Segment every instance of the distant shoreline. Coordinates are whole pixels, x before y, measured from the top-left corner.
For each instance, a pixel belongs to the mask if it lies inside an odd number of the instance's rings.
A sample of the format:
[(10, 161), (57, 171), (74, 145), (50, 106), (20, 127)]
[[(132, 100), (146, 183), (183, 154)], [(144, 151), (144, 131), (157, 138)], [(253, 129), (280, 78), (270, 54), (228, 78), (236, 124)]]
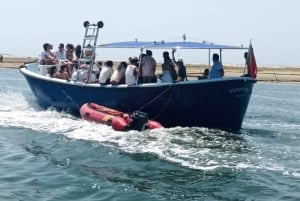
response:
[[(258, 74), (257, 79), (258, 81), (275, 82), (287, 82), (300, 83), (300, 67), (278, 66), (258, 66)], [(4, 55), (3, 59), (0, 63), (0, 68), (14, 68), (12, 69), (18, 68), (25, 63), (32, 62), (38, 60), (34, 57), (22, 57), (6, 56)], [(240, 65), (236, 65), (224, 64), (225, 76), (240, 76), (244, 74), (244, 66)], [(188, 76), (193, 77), (201, 76), (205, 68), (209, 66), (202, 64), (186, 64)], [(157, 70), (156, 74), (160, 74), (161, 72), (160, 64), (158, 64)], [(114, 66), (117, 66), (118, 61), (116, 61)]]
[(4, 54), (0, 54), (0, 68), (17, 68), (19, 67), (25, 63), (32, 62), (36, 61), (38, 59), (35, 57), (22, 57), (10, 55)]

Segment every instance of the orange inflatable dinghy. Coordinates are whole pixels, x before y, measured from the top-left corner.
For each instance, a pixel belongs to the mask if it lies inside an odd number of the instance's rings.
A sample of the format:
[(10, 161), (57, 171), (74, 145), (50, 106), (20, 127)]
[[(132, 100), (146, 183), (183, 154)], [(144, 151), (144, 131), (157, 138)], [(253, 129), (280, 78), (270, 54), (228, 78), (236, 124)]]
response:
[(136, 111), (131, 114), (124, 113), (120, 111), (109, 108), (102, 105), (99, 105), (95, 103), (85, 103), (80, 109), (80, 113), (82, 118), (86, 120), (101, 123), (112, 126), (113, 129), (119, 131), (137, 130), (141, 131), (146, 129), (150, 129), (161, 128), (163, 127), (159, 122), (151, 120), (148, 119), (148, 117), (147, 113)]

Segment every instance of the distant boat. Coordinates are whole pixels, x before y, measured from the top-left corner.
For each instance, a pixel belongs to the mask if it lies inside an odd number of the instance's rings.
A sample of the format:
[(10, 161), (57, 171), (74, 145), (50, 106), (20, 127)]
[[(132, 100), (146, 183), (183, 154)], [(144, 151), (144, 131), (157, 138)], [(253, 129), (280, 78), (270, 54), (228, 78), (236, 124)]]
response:
[[(188, 127), (202, 127), (215, 128), (227, 131), (237, 131), (241, 129), (244, 118), (256, 79), (248, 77), (227, 77), (214, 79), (191, 80), (182, 82), (170, 83), (154, 83), (140, 84), (128, 86), (124, 84), (118, 85), (101, 85), (97, 83), (88, 83), (79, 81), (75, 79), (69, 81), (55, 78), (50, 78), (40, 71), (43, 67), (34, 62), (20, 67), (20, 71), (25, 77), (40, 106), (45, 107), (54, 107), (60, 110), (68, 111), (79, 116), (79, 111), (82, 105), (88, 102), (92, 102), (127, 113), (135, 111), (141, 111), (147, 113), (149, 118), (159, 122), (165, 127), (173, 127), (177, 126)], [(99, 45), (98, 48), (131, 48), (146, 49), (170, 49), (174, 48), (187, 49), (219, 49), (220, 51), (224, 49), (246, 49), (242, 47), (221, 45), (195, 42), (142, 42), (134, 41), (132, 42), (119, 42)], [(86, 30), (92, 26), (100, 28), (99, 23), (97, 25), (85, 24)], [(96, 41), (98, 33), (94, 38)], [(95, 42), (93, 47), (97, 47)], [(85, 47), (85, 38), (83, 47)]]

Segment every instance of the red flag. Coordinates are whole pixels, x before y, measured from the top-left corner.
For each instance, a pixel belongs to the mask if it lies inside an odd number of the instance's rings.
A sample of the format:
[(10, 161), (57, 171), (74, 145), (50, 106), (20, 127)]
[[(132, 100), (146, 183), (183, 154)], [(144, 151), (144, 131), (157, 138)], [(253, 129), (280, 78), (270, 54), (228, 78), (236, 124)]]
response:
[(250, 43), (248, 51), (247, 62), (249, 65), (249, 72), (248, 72), (252, 78), (256, 78), (257, 74), (257, 66), (254, 54), (253, 48), (250, 40)]

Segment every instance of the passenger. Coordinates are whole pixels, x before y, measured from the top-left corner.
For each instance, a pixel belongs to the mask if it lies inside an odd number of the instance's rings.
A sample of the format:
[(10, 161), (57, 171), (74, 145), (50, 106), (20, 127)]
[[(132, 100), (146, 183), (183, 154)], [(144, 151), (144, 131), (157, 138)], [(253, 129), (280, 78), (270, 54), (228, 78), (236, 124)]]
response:
[(40, 62), (41, 65), (52, 65), (57, 63), (58, 61), (56, 57), (51, 51), (51, 49), (54, 47), (50, 44), (48, 43), (44, 43), (46, 44), (43, 44), (43, 49), (45, 50), (41, 53)]
[(124, 61), (122, 61), (118, 67), (113, 73), (111, 77), (111, 81), (110, 81), (112, 85), (126, 84), (125, 83), (125, 72), (127, 67), (127, 63)]
[[(100, 71), (98, 67), (95, 62), (95, 55), (93, 49), (94, 48), (90, 45), (89, 44), (90, 48), (88, 49), (86, 49), (85, 54), (86, 57), (91, 58), (91, 60), (86, 62), (86, 63), (91, 69), (91, 76), (92, 80), (89, 82), (94, 82), (99, 81)], [(90, 66), (92, 63), (92, 67)], [(112, 69), (112, 66), (111, 67)]]
[[(132, 61), (134, 66), (135, 65), (136, 67), (139, 67), (139, 59), (137, 57), (132, 57), (134, 59)], [(130, 60), (129, 60), (129, 63), (130, 63)], [(129, 59), (131, 59), (129, 58)]]
[(66, 51), (64, 49), (64, 44), (62, 43), (60, 43), (58, 48), (59, 48), (58, 52), (57, 50), (55, 54), (58, 59), (60, 65), (67, 65), (68, 67), (68, 69), (69, 75), (73, 70), (72, 62), (68, 61), (66, 57)]
[(128, 85), (133, 85), (137, 83), (137, 76), (139, 75), (139, 71), (136, 65), (138, 60), (137, 57), (130, 57), (129, 60), (129, 64), (126, 69), (125, 74), (125, 83)]
[(93, 66), (91, 70), (90, 81), (90, 82), (94, 83), (92, 82), (99, 82), (100, 73), (100, 69), (99, 68), (95, 62), (93, 62)]
[(81, 45), (77, 45), (75, 48), (75, 59), (73, 59), (72, 64), (73, 62), (73, 67), (76, 69), (80, 68), (78, 67), (79, 63), (79, 61), (81, 54)]
[(213, 66), (211, 67), (210, 78), (211, 79), (218, 78), (222, 78), (224, 75), (224, 71), (223, 66), (219, 60), (219, 55), (215, 53), (212, 58), (213, 62)]
[[(143, 53), (141, 55), (140, 53), (139, 60), (136, 64), (137, 68), (138, 66), (139, 71), (139, 75), (140, 75), (144, 74), (142, 72), (143, 68), (142, 70), (142, 64), (141, 63), (144, 57), (147, 55)], [(144, 83), (143, 82), (143, 77), (142, 76), (138, 76), (137, 79), (138, 79), (137, 83), (140, 84)], [(140, 60), (141, 62), (139, 62)]]
[(66, 47), (66, 59), (71, 62), (73, 62), (74, 56), (74, 45), (72, 44), (67, 44)]
[(90, 58), (94, 58), (93, 52), (93, 48), (90, 44), (88, 45), (87, 46), (84, 53), (85, 55), (83, 56)]
[(172, 52), (172, 57), (173, 61), (176, 65), (178, 68), (178, 79), (176, 80), (180, 81), (184, 81), (184, 80), (188, 81), (186, 72), (186, 68), (182, 59), (178, 59), (180, 60), (176, 61), (174, 54), (176, 51), (176, 49), (173, 49)]
[(56, 54), (55, 52), (57, 58), (58, 58), (59, 61), (65, 61), (66, 59), (66, 53), (64, 49), (64, 44), (62, 43), (60, 43), (58, 47), (58, 51), (56, 51)]
[(55, 66), (51, 66), (53, 67), (48, 68), (48, 72), (47, 76), (51, 77), (52, 78), (56, 77), (57, 69), (57, 67)]
[(79, 60), (81, 55), (81, 45), (77, 45), (75, 49), (75, 52), (76, 60)]
[[(95, 62), (95, 55), (93, 54), (93, 50), (91, 45), (87, 45), (91, 47), (86, 47), (85, 51), (84, 52), (82, 52), (81, 47), (82, 46), (78, 45), (76, 47), (75, 54), (76, 58), (77, 59), (73, 60), (73, 65), (77, 67), (74, 67), (80, 71), (74, 71), (72, 74), (72, 80), (76, 80), (78, 81), (90, 83), (94, 83), (99, 82), (100, 71), (98, 66)], [(84, 54), (83, 60), (79, 61), (82, 53)], [(101, 64), (102, 66), (102, 62), (100, 62)], [(80, 66), (77, 65), (81, 64), (80, 65)]]
[(69, 72), (70, 72), (72, 76), (72, 74), (74, 70), (74, 45), (72, 44), (67, 44), (66, 47), (66, 61), (63, 63), (67, 64)]
[(99, 81), (100, 73), (99, 66), (98, 68), (97, 63), (93, 62), (92, 64), (92, 68), (90, 65), (91, 64), (84, 64), (86, 68), (86, 69), (83, 70), (86, 72), (87, 76), (88, 75), (90, 71), (90, 73), (89, 82), (92, 83), (100, 82)]
[(154, 58), (152, 56), (152, 51), (150, 50), (146, 50), (146, 55), (142, 57), (141, 62), (141, 71), (142, 83), (149, 83), (153, 82), (153, 78), (155, 75), (156, 66), (156, 62)]
[(49, 44), (50, 48), (50, 52), (51, 56), (56, 57), (55, 53), (53, 53), (53, 45), (51, 44)]
[[(73, 60), (73, 64), (77, 67), (76, 68), (80, 69), (79, 76), (79, 80), (82, 81), (90, 83), (94, 83), (100, 81), (98, 80), (99, 76), (99, 70), (95, 63), (94, 62), (95, 57), (93, 55), (93, 50), (91, 45), (87, 45), (91, 47), (90, 48), (88, 47), (87, 46), (84, 52), (82, 52), (81, 47), (82, 46), (78, 45), (76, 47), (75, 53), (76, 59)], [(83, 60), (80, 60), (81, 54), (83, 53)], [(77, 74), (78, 73), (74, 73), (76, 77)], [(74, 77), (73, 74), (72, 77)]]
[(178, 67), (178, 81), (188, 81), (186, 71), (186, 65), (185, 67), (184, 63), (182, 59), (179, 59), (176, 63), (176, 64)]
[(162, 65), (162, 74), (163, 72), (162, 78), (162, 82), (165, 83), (170, 83), (177, 80), (177, 74), (174, 66), (170, 58), (169, 54), (170, 53), (166, 51), (162, 53), (164, 54), (163, 55), (164, 61)]
[(208, 79), (209, 77), (209, 70), (207, 67), (205, 70), (204, 68), (203, 76), (198, 76), (198, 80), (203, 79)]
[(94, 83), (99, 82), (99, 75), (100, 73), (98, 68), (95, 63), (90, 70), (90, 65), (88, 64), (82, 64), (79, 71), (74, 71), (72, 74), (72, 78), (73, 80), (77, 80), (90, 83)]
[(250, 68), (250, 63), (248, 62), (250, 62), (248, 58), (248, 52), (244, 52), (245, 65), (245, 69), (247, 69), (247, 73), (242, 76), (245, 77), (251, 77)]
[(96, 62), (95, 63), (95, 67), (97, 68), (96, 79), (100, 80), (99, 79), (99, 78), (103, 63), (101, 62), (103, 61), (98, 61)]
[(103, 62), (101, 61), (96, 61), (98, 62), (94, 62), (96, 63), (96, 66), (98, 69), (100, 73), (103, 66)]
[(97, 63), (93, 63), (93, 67), (90, 76), (89, 74), (90, 68), (89, 70), (89, 65), (85, 64), (81, 65), (79, 71), (74, 71), (72, 74), (72, 80), (75, 80), (83, 82), (87, 82), (88, 78), (89, 79), (89, 83), (94, 83), (99, 82), (99, 78), (101, 69), (102, 67), (102, 62), (100, 61), (95, 62)]
[(67, 65), (63, 65), (59, 68), (61, 69), (56, 73), (56, 78), (68, 80), (70, 77), (70, 75), (68, 71), (68, 67)]
[(112, 76), (113, 70), (113, 62), (109, 60), (104, 63), (104, 65), (101, 70), (99, 77), (99, 82), (101, 85), (105, 85), (110, 83), (110, 77)]

